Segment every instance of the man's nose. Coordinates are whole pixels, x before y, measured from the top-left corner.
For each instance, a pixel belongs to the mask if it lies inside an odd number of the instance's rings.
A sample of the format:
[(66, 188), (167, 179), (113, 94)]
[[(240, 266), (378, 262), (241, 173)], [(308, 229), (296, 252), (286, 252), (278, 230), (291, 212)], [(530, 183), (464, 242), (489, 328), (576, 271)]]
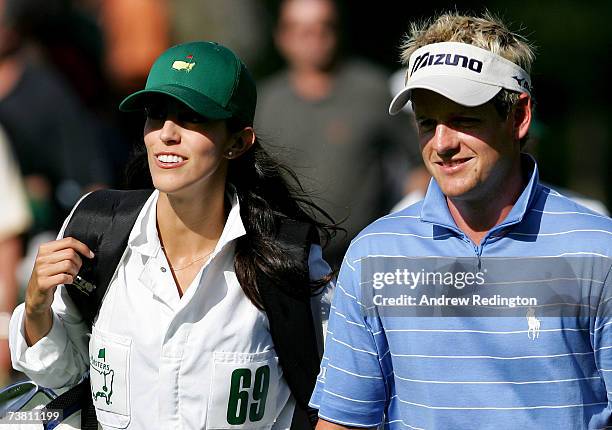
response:
[(459, 149), (459, 140), (456, 131), (444, 124), (437, 124), (435, 132), (433, 139), (433, 146), (436, 152), (441, 156), (448, 155), (452, 155), (456, 153)]

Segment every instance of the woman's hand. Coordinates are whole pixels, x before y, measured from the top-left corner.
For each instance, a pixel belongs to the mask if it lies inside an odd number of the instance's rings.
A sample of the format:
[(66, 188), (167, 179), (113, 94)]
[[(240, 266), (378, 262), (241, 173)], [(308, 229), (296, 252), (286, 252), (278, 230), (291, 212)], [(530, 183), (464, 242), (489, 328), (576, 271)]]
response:
[(39, 248), (32, 274), (27, 287), (25, 302), (25, 321), (24, 325), (27, 344), (33, 345), (50, 331), (52, 326), (52, 321), (51, 307), (57, 286), (61, 284), (72, 284), (82, 265), (82, 256), (93, 258), (94, 254), (85, 244), (71, 237), (67, 237), (62, 239), (43, 244)]

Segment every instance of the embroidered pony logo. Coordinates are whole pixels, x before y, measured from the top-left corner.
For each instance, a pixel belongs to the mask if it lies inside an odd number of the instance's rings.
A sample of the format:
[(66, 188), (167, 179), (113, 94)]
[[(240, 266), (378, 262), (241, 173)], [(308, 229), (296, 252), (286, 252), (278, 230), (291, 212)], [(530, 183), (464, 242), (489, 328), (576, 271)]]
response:
[(539, 337), (540, 328), (541, 322), (535, 315), (535, 310), (532, 308), (528, 308), (526, 316), (528, 324), (528, 339), (534, 340)]

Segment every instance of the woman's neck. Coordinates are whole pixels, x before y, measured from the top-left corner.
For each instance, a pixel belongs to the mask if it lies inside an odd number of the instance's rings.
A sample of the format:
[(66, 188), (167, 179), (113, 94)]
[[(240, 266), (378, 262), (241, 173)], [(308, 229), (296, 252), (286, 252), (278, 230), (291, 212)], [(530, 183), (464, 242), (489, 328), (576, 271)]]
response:
[(221, 235), (226, 221), (225, 196), (225, 187), (218, 187), (211, 192), (207, 192), (198, 198), (171, 195), (161, 192), (157, 204), (157, 224), (160, 240), (167, 255), (171, 255), (177, 260), (187, 259), (213, 250)]

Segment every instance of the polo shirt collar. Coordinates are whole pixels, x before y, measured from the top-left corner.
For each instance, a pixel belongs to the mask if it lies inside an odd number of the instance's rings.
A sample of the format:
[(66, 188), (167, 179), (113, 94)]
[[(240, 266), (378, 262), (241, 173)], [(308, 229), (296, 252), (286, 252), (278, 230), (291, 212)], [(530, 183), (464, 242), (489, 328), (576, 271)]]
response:
[(529, 176), (529, 180), (510, 212), (503, 221), (491, 230), (497, 230), (510, 225), (520, 223), (523, 219), (535, 200), (540, 189), (539, 181), (539, 177), (536, 160), (531, 155), (522, 153), (521, 156), (521, 164)]
[[(161, 244), (158, 235), (156, 223), (156, 207), (159, 196), (159, 191), (155, 190), (146, 202), (141, 212), (138, 217), (128, 239), (128, 247), (133, 251), (135, 251), (145, 256), (152, 257), (157, 255), (161, 248)], [(247, 233), (240, 215), (240, 205), (238, 197), (234, 187), (230, 183), (226, 193), (227, 197), (231, 203), (231, 207), (225, 224), (222, 233), (213, 253), (213, 255), (217, 254), (225, 245)]]
[(425, 196), (421, 209), (420, 219), (421, 221), (445, 227), (456, 231), (460, 231), (451, 215), (447, 205), (446, 197), (442, 192), (436, 180), (432, 177)]
[[(502, 222), (494, 227), (491, 232), (522, 221), (525, 215), (533, 203), (537, 195), (540, 188), (537, 164), (531, 155), (522, 153), (521, 156), (521, 164), (523, 169), (526, 169), (530, 178), (527, 184), (510, 212)], [(446, 199), (435, 179), (432, 178), (421, 208), (420, 221), (442, 226), (462, 234), (463, 234), (457, 226), (449, 211)]]

